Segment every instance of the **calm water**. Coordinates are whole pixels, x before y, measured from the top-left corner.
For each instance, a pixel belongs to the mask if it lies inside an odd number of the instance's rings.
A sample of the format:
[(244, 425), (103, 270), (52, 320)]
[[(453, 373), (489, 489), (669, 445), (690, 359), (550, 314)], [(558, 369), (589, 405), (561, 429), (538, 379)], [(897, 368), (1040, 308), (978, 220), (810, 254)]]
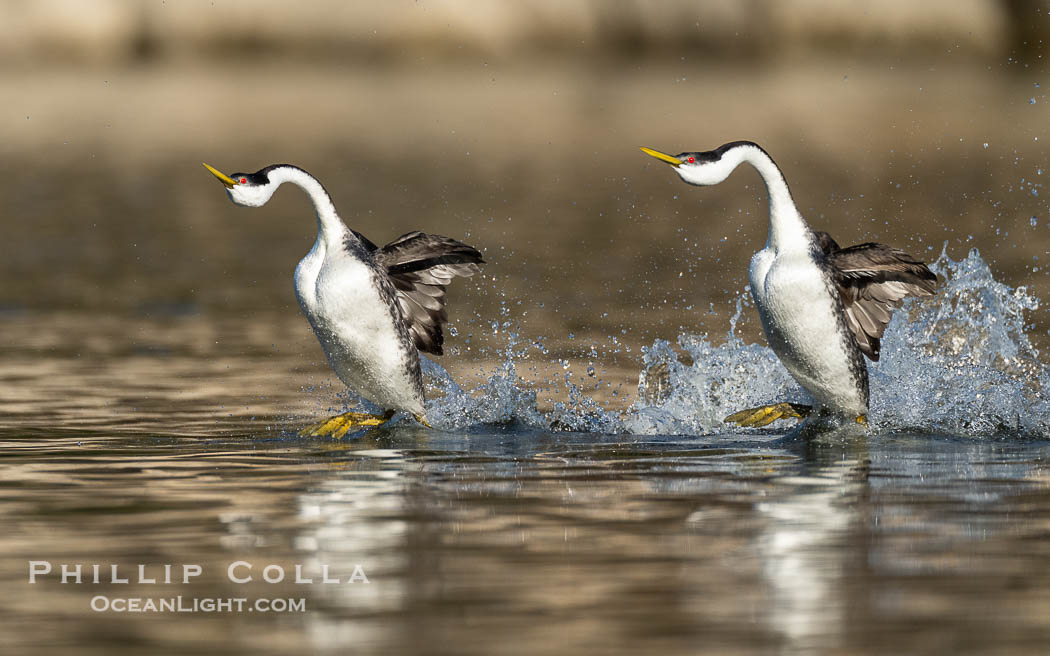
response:
[[(427, 431), (406, 423), (344, 441), (297, 439), (293, 430), (335, 398), (322, 365), (294, 348), (300, 317), (267, 320), (254, 333), (233, 317), (170, 316), (115, 319), (25, 313), (5, 316), (0, 459), (0, 581), (0, 641), (11, 653), (42, 653), (77, 647), (81, 653), (287, 653), (294, 648), (357, 653), (797, 653), (1044, 653), (1050, 626), (1050, 440), (1006, 435), (940, 436), (894, 429), (858, 439), (786, 440), (778, 433), (686, 436), (555, 432), (530, 427), (524, 412), (504, 424), (480, 423), (451, 431)], [(181, 595), (187, 608), (197, 599), (302, 600), (303, 612), (120, 612), (91, 610), (101, 599), (170, 599)], [(60, 564), (83, 564), (84, 584), (61, 583)], [(48, 561), (54, 571), (29, 584), (29, 561)], [(286, 581), (270, 584), (261, 579), (270, 564), (284, 568)], [(232, 583), (226, 569), (240, 560), (235, 576), (253, 575), (250, 583)], [(201, 574), (181, 585), (183, 565), (199, 565)], [(291, 584), (297, 564), (312, 584)], [(160, 584), (137, 583), (137, 565)], [(164, 564), (171, 564), (176, 583), (163, 584)], [(101, 584), (89, 583), (94, 563), (101, 564)], [(129, 584), (109, 583), (112, 564)], [(322, 565), (340, 584), (321, 584)], [(369, 582), (348, 583), (358, 566)]]

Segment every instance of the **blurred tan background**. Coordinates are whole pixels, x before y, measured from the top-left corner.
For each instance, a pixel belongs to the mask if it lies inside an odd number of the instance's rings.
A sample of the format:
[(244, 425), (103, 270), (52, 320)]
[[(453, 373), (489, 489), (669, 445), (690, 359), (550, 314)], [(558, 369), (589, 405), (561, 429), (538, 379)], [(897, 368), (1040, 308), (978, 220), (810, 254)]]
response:
[[(417, 1), (353, 2), (52, 0), (0, 0), (0, 196), (3, 200), (0, 306), (8, 317), (29, 315), (90, 326), (91, 317), (126, 317), (162, 325), (178, 318), (240, 317), (251, 326), (291, 326), (280, 338), (311, 364), (322, 358), (291, 294), (291, 272), (316, 235), (306, 198), (289, 188), (261, 211), (233, 207), (200, 161), (231, 171), (290, 161), (324, 181), (347, 223), (381, 244), (414, 228), (461, 238), (486, 251), (488, 276), (452, 288), (450, 313), (460, 336), (448, 342), (456, 356), (443, 360), (461, 378), (491, 366), (508, 324), (537, 363), (536, 381), (564, 358), (579, 376), (593, 362), (606, 370), (604, 381), (630, 395), (643, 345), (690, 330), (721, 340), (746, 277), (747, 259), (766, 239), (765, 193), (755, 172), (742, 170), (718, 188), (687, 188), (670, 170), (637, 151), (642, 144), (667, 151), (706, 150), (736, 138), (758, 141), (778, 160), (806, 217), (842, 242), (887, 241), (931, 261), (946, 247), (956, 259), (977, 246), (1003, 281), (1047, 295), (1048, 250), (1046, 46), (1049, 3), (991, 0), (844, 2), (828, 0), (668, 1), (531, 0), (519, 2)], [(1050, 325), (1041, 311), (1032, 318), (1038, 340)], [(742, 328), (748, 339), (761, 339), (755, 320)]]

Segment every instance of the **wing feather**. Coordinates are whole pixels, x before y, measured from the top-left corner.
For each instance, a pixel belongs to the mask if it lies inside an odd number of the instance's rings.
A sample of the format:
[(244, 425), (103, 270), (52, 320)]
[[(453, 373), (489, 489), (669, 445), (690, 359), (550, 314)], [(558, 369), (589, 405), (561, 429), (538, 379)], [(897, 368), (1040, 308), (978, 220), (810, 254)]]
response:
[(468, 277), (480, 271), (479, 265), (484, 263), (481, 253), (471, 246), (449, 238), (417, 231), (403, 235), (375, 252), (376, 263), (387, 272), (395, 288), (400, 309), (416, 346), (420, 351), (437, 355), (443, 354), (443, 324), (447, 322), (445, 303), (446, 286), (456, 277)]
[(825, 233), (818, 233), (818, 240), (830, 268), (844, 306), (848, 325), (860, 350), (871, 360), (878, 361), (880, 352), (881, 339), (894, 311), (908, 297), (931, 296), (935, 291), (937, 278), (926, 265), (900, 250), (882, 244), (866, 243), (842, 249)]

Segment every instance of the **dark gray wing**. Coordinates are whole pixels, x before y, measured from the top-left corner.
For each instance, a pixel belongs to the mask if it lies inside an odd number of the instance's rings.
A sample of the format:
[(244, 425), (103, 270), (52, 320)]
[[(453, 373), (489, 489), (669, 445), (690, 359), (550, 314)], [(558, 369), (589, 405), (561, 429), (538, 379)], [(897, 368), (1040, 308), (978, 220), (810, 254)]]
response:
[(416, 231), (404, 235), (375, 252), (375, 261), (382, 270), (386, 271), (396, 290), (398, 302), (415, 344), (421, 352), (442, 355), (443, 334), (442, 325), (448, 321), (445, 306), (445, 289), (455, 276), (468, 277), (480, 271), (479, 264), (483, 264), (482, 254), (471, 246), (449, 238)]
[(362, 234), (356, 230), (350, 229), (350, 232), (355, 236), (366, 252), (371, 253), (375, 253), (379, 247)]
[(819, 246), (822, 252), (826, 255), (832, 252), (840, 250), (840, 248), (836, 241), (831, 237), (829, 233), (821, 231), (814, 231)]
[(894, 310), (909, 296), (922, 297), (934, 294), (937, 278), (926, 265), (900, 250), (882, 244), (866, 243), (842, 249), (825, 233), (816, 233), (844, 306), (848, 325), (861, 351), (871, 360), (878, 362), (882, 337)]

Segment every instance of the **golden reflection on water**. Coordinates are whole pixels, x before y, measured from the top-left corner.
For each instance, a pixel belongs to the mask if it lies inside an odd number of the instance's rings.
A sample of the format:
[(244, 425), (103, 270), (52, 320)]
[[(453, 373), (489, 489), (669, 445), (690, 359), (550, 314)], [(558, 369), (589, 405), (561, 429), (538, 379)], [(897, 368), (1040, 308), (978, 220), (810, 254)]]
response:
[[(623, 653), (642, 645), (666, 653), (842, 650), (853, 653), (887, 653), (919, 637), (939, 651), (966, 639), (973, 650), (1005, 644), (1024, 649), (1047, 635), (1047, 554), (1041, 545), (1050, 515), (1048, 446), (885, 436), (848, 443), (778, 443), (770, 438), (644, 438), (495, 430), (455, 435), (404, 426), (345, 442), (303, 440), (263, 428), (246, 416), (224, 420), (225, 431), (191, 437), (129, 429), (118, 436), (92, 427), (52, 434), (5, 428), (0, 513), (7, 529), (0, 538), (0, 579), (12, 594), (0, 600), (0, 638), (20, 651), (88, 639), (109, 653), (230, 649), (277, 653), (309, 645), (324, 652), (352, 645), (363, 653), (430, 653), (453, 644), (460, 653)], [(303, 597), (308, 612), (288, 615), (126, 614), (91, 612), (87, 605), (96, 596)], [(131, 571), (137, 563), (198, 563), (205, 573), (190, 585), (62, 585), (55, 579), (26, 583), (28, 560), (116, 564)], [(271, 563), (316, 579), (309, 585), (262, 583), (261, 570)], [(245, 560), (255, 581), (231, 584), (225, 568)], [(322, 564), (344, 584), (318, 584)], [(371, 583), (344, 583), (359, 564)], [(1011, 519), (1019, 513), (1032, 520), (1020, 525)], [(989, 610), (977, 613), (975, 593)]]

